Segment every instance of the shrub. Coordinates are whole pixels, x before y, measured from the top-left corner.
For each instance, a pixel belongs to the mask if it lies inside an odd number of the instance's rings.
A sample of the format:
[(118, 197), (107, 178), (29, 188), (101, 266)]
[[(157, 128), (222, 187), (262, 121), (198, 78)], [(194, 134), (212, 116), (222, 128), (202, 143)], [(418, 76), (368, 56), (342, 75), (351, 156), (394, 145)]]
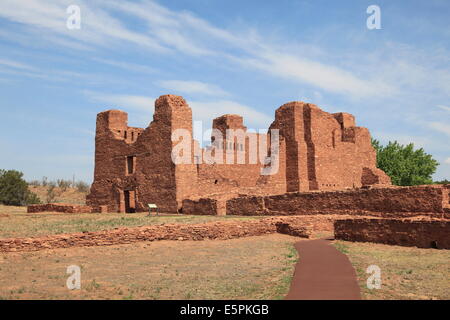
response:
[(90, 188), (88, 184), (87, 183), (82, 181), (78, 181), (75, 185), (75, 186), (79, 192), (87, 193), (88, 192)]
[(71, 187), (72, 183), (72, 181), (68, 180), (61, 179), (57, 179), (57, 183), (58, 187), (62, 189), (64, 191), (68, 190), (66, 189), (70, 187)]
[(15, 206), (31, 204), (40, 203), (39, 197), (33, 193), (29, 191), (27, 182), (23, 178), (23, 173), (15, 170), (0, 170), (0, 203), (7, 205), (17, 205)]
[(28, 185), (31, 186), (39, 186), (41, 185), (41, 181), (37, 180), (32, 180), (28, 182)]
[(49, 183), (48, 185), (46, 197), (46, 202), (49, 203), (54, 202), (55, 199), (57, 195), (55, 188), (56, 188), (56, 184), (52, 183)]

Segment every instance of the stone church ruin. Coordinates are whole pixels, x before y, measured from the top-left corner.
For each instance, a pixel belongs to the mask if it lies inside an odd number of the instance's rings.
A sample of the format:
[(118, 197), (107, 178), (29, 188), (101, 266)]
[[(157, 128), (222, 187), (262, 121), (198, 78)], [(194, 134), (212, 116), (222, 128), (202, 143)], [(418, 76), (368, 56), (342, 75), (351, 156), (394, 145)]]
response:
[[(178, 129), (186, 130), (192, 134), (192, 110), (181, 96), (165, 95), (156, 99), (153, 120), (147, 128), (128, 127), (128, 113), (117, 110), (109, 110), (97, 114), (95, 145), (95, 164), (94, 181), (87, 199), (88, 205), (101, 212), (124, 212), (147, 211), (147, 203), (154, 203), (164, 212), (184, 212), (185, 208), (192, 208), (192, 203), (204, 203), (212, 208), (211, 201), (215, 201), (216, 207), (210, 214), (226, 214), (226, 200), (241, 196), (262, 196), (279, 195), (287, 193), (344, 190), (390, 185), (390, 178), (381, 170), (376, 167), (376, 154), (371, 145), (371, 138), (368, 129), (356, 126), (354, 116), (347, 113), (328, 113), (313, 104), (301, 102), (290, 102), (276, 109), (275, 118), (268, 130), (279, 129), (278, 171), (272, 175), (262, 175), (261, 170), (265, 164), (251, 162), (249, 152), (252, 141), (262, 142), (261, 133), (248, 132), (240, 115), (226, 114), (213, 120), (212, 128), (223, 133), (224, 140), (213, 140), (211, 146), (202, 149), (196, 140), (191, 141), (190, 163), (176, 164), (171, 160), (172, 151), (176, 144), (171, 138), (173, 132)], [(231, 154), (237, 157), (240, 153), (244, 154), (245, 163), (200, 163), (197, 158), (212, 149), (223, 150), (224, 157)], [(246, 132), (245, 139), (228, 138), (226, 132), (231, 129)]]

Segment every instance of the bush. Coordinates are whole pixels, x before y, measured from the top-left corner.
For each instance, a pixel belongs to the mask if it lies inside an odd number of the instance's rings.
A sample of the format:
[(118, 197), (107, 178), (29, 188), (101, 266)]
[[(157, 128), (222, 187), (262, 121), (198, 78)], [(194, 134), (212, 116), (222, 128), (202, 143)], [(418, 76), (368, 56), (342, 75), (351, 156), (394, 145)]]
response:
[(28, 185), (31, 186), (39, 186), (41, 185), (41, 181), (37, 180), (32, 180), (28, 182)]
[(56, 184), (52, 183), (49, 183), (47, 189), (46, 198), (46, 202), (48, 203), (53, 203), (57, 195), (55, 188), (56, 188)]
[(23, 173), (15, 170), (0, 170), (0, 203), (7, 205), (17, 205), (15, 206), (40, 203), (40, 201), (36, 194), (29, 191), (27, 182), (23, 178)]
[(68, 189), (66, 188), (70, 188), (72, 184), (72, 182), (71, 180), (57, 179), (57, 183), (58, 187), (62, 189), (64, 191), (65, 191)]
[(75, 185), (75, 186), (79, 192), (87, 193), (88, 192), (90, 188), (88, 184), (87, 183), (82, 181), (78, 181)]
[(431, 177), (439, 164), (432, 156), (426, 153), (422, 148), (414, 150), (414, 145), (411, 143), (405, 146), (398, 143), (397, 141), (389, 142), (387, 146), (382, 146), (379, 141), (373, 139), (372, 144), (377, 153), (377, 167), (383, 170), (386, 174), (390, 176), (393, 184), (401, 186), (406, 186), (426, 184), (432, 184), (433, 182)]

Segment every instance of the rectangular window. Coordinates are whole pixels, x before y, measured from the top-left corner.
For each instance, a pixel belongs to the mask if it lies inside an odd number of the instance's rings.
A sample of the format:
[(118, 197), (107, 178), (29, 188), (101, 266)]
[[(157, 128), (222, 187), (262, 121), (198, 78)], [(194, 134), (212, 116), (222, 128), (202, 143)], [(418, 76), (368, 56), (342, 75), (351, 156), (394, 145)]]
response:
[(128, 175), (135, 173), (135, 163), (136, 157), (134, 156), (127, 156), (126, 161), (126, 171)]

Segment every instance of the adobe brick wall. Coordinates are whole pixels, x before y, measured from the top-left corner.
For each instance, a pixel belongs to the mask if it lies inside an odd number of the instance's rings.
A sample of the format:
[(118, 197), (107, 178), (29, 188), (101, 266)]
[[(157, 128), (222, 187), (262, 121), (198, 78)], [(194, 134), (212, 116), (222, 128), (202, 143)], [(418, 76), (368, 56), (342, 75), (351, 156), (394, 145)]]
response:
[(89, 213), (93, 212), (93, 208), (89, 206), (77, 205), (69, 204), (55, 203), (51, 203), (49, 204), (41, 204), (31, 205), (27, 206), (27, 213), (50, 212), (75, 213)]
[(228, 215), (273, 215), (326, 214), (345, 214), (403, 217), (421, 215), (430, 215), (439, 217), (447, 215), (443, 209), (444, 195), (447, 188), (437, 185), (429, 186), (399, 187), (364, 189), (341, 191), (306, 192), (289, 193), (273, 196), (247, 196), (234, 198), (227, 201), (226, 208)]
[(369, 219), (354, 219), (336, 220), (334, 224), (335, 234), (335, 239), (349, 241), (370, 242), (404, 246), (415, 246), (421, 248), (429, 248), (450, 249), (450, 220), (446, 219), (436, 220), (379, 219)]

